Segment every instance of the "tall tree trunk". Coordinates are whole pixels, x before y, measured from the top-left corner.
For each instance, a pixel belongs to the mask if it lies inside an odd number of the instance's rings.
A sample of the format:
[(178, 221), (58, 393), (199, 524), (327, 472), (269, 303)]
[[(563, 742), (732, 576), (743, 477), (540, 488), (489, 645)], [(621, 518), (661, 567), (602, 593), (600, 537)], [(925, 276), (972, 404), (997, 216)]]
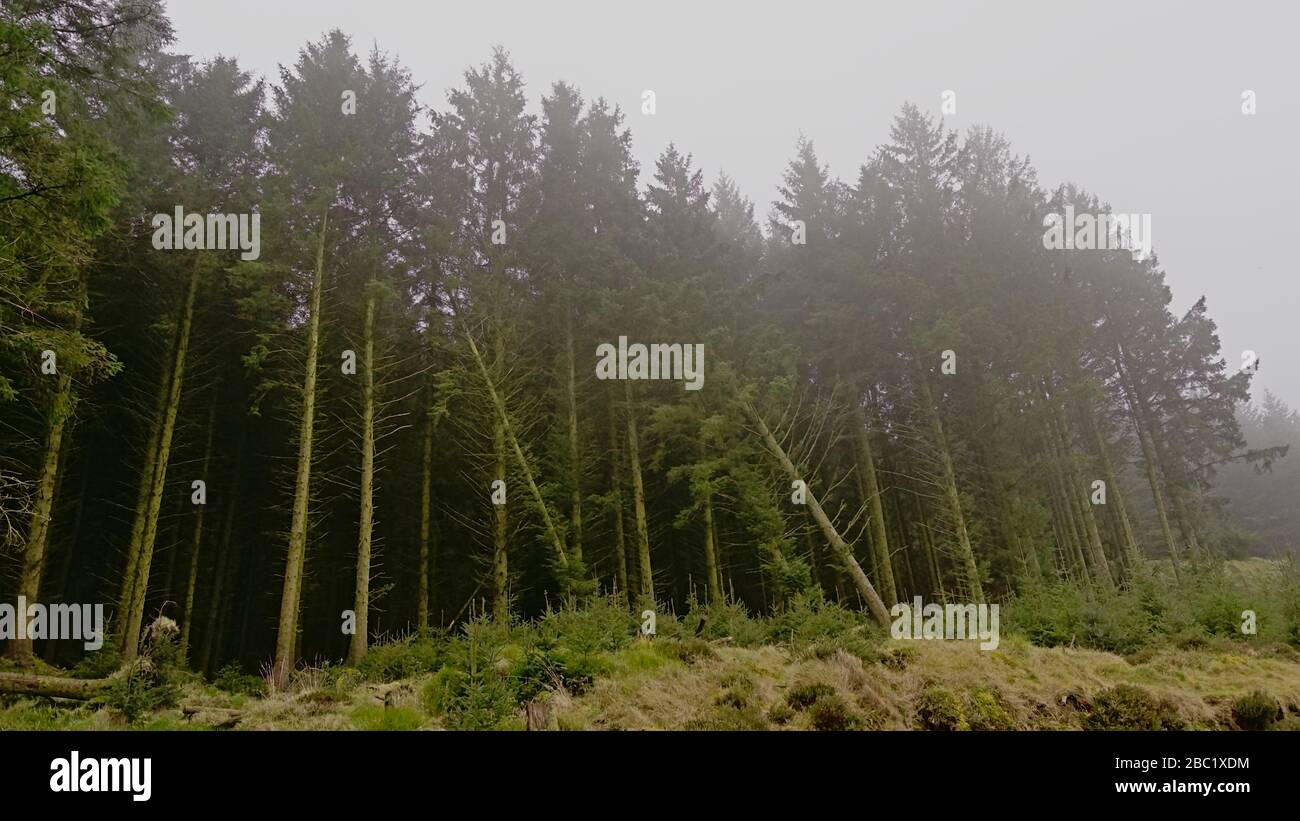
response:
[[(504, 504), (494, 504), (494, 540), (493, 565), (493, 615), (499, 621), (508, 622), (509, 617), (508, 565), (507, 542), (507, 512)], [(496, 420), (493, 429), (493, 442), (495, 459), (494, 472), (495, 480), (505, 483), (506, 471), (505, 432), (501, 420)]]
[(430, 585), (431, 493), (433, 456), (434, 431), (435, 423), (431, 413), (427, 416), (423, 439), (421, 466), (421, 491), (419, 537), (419, 569), (417, 611), (417, 629), (420, 636), (427, 636), (429, 627)]
[[(535, 479), (533, 470), (514, 431), (503, 399), (497, 390), (486, 363), (473, 337), (466, 328), (464, 334), (490, 396), (505, 443), (509, 444), (514, 454), (533, 502), (543, 521), (544, 531), (551, 548), (556, 571), (566, 589), (571, 589), (575, 580), (570, 572), (567, 550), (548, 507)], [(504, 465), (499, 471), (504, 477)], [(504, 452), (503, 447), (497, 452)]]
[(711, 494), (706, 494), (703, 501), (703, 511), (705, 538), (704, 546), (706, 567), (707, 583), (710, 604), (722, 602), (721, 587), (721, 582), (718, 566), (714, 536), (714, 519)]
[(1172, 518), (1177, 525), (1193, 562), (1201, 560), (1201, 550), (1195, 524), (1187, 509), (1181, 484), (1175, 474), (1174, 467), (1165, 446), (1158, 418), (1149, 405), (1144, 394), (1139, 390), (1128, 363), (1127, 353), (1119, 345), (1118, 357), (1124, 364), (1132, 397), (1136, 402), (1137, 417), (1144, 426), (1161, 474), (1164, 478), (1164, 486)]
[(896, 585), (893, 571), (882, 498), (871, 448), (868, 417), (860, 404), (855, 401), (856, 413), (855, 435), (859, 471), (863, 478), (871, 522), (872, 544), (874, 551), (874, 563), (880, 583), (881, 595), (885, 604), (890, 608), (897, 603)]
[(1080, 474), (1072, 447), (1068, 423), (1056, 403), (1049, 403), (1053, 425), (1067, 471), (1067, 485), (1075, 502), (1084, 526), (1095, 580), (1104, 588), (1113, 589), (1114, 581), (1105, 553), (1091, 502)]
[(149, 501), (155, 477), (157, 456), (163, 420), (179, 338), (180, 328), (178, 322), (173, 329), (167, 354), (164, 358), (158, 384), (146, 449), (138, 484), (131, 536), (128, 548), (126, 569), (123, 576), (116, 615), (119, 630), (116, 639), (119, 651), (124, 652), (127, 635), (125, 627), (135, 594), (135, 583), (145, 528)]
[(213, 670), (213, 666), (221, 651), (221, 641), (219, 629), (219, 615), (223, 608), (223, 602), (228, 576), (232, 576), (239, 562), (231, 562), (231, 552), (241, 481), (247, 430), (247, 420), (241, 420), (234, 466), (231, 476), (230, 491), (213, 576), (213, 584), (208, 605), (201, 654), (201, 669), (209, 675)]
[(350, 664), (356, 664), (365, 656), (368, 649), (368, 621), (374, 504), (373, 498), (375, 389), (374, 384), (374, 328), (376, 300), (372, 287), (367, 299), (364, 326), (364, 340), (362, 432), (359, 532), (354, 600), (355, 632), (351, 635), (348, 659)]
[(640, 594), (643, 604), (654, 604), (654, 586), (650, 550), (644, 488), (639, 455), (639, 438), (636, 417), (636, 410), (630, 381), (624, 381), (625, 397), (627, 405), (626, 419), (628, 451), (628, 460), (632, 479), (634, 511), (636, 524), (640, 578)]
[(140, 632), (146, 600), (151, 565), (158, 524), (158, 517), (164, 491), (173, 435), (181, 399), (185, 365), (190, 338), (195, 302), (202, 266), (196, 262), (193, 266), (178, 328), (177, 345), (154, 465), (154, 477), (146, 513), (144, 531), (140, 546), (139, 560), (136, 564), (132, 596), (124, 627), (123, 658), (128, 661), (136, 658)]
[(961, 503), (953, 462), (937, 406), (934, 401), (928, 377), (923, 370), (919, 369), (918, 378), (922, 392), (922, 403), (930, 424), (935, 447), (941, 462), (945, 496), (952, 515), (957, 536), (957, 547), (968, 592), (974, 602), (984, 602), (984, 597), (980, 576)]
[(1139, 408), (1136, 396), (1136, 389), (1129, 377), (1123, 362), (1122, 349), (1117, 349), (1115, 363), (1142, 451), (1145, 470), (1173, 571), (1176, 581), (1180, 576), (1179, 561), (1179, 551), (1171, 529), (1163, 495), (1157, 474), (1157, 458), (1147, 433)]
[[(865, 602), (869, 611), (878, 624), (888, 627), (891, 622), (888, 609), (853, 555), (852, 550), (839, 534), (817, 500), (812, 490), (808, 487), (806, 496), (808, 510), (821, 530), (841, 566), (848, 572), (859, 594)], [(765, 445), (792, 481), (804, 479), (766, 425), (761, 416), (747, 401), (741, 406), (757, 428)]]
[(566, 312), (566, 366), (567, 428), (570, 463), (570, 475), (569, 479), (571, 488), (570, 559), (576, 564), (582, 561), (582, 460), (578, 424), (575, 355), (571, 312)]
[(275, 657), (271, 678), (273, 687), (282, 688), (288, 683), (289, 674), (296, 661), (294, 653), (297, 635), (307, 537), (318, 357), (320, 338), (321, 305), (324, 277), (324, 260), (329, 208), (328, 201), (323, 208), (317, 245), (307, 332), (307, 348), (304, 377), (302, 414), (299, 429), (299, 444), (291, 525), (278, 623)]
[[(30, 519), (27, 543), (23, 555), (21, 574), (19, 580), (18, 595), (25, 598), (29, 605), (40, 602), (40, 591), (51, 524), (56, 484), (59, 472), (63, 438), (70, 422), (75, 403), (70, 370), (66, 366), (58, 373), (56, 390), (48, 415), (48, 425), (45, 450), (37, 483), (35, 500)], [(20, 666), (27, 667), (33, 664), (32, 640), (28, 637), (16, 638), (10, 640), (9, 654)], [(18, 613), (15, 618), (26, 618), (26, 613)]]
[[(197, 507), (189, 561), (180, 643), (181, 658), (186, 658), (194, 620), (194, 605), (196, 584), (201, 552), (204, 518), (206, 504)], [(207, 435), (201, 474), (205, 484), (208, 479), (213, 445), (219, 390), (214, 390), (209, 413)]]
[(1113, 504), (1115, 518), (1119, 525), (1122, 539), (1122, 549), (1129, 567), (1134, 572), (1141, 566), (1141, 551), (1129, 517), (1123, 493), (1109, 453), (1109, 448), (1105, 439), (1093, 423), (1093, 432), (1097, 445), (1104, 478), (1106, 483), (1108, 504)]
[(615, 533), (614, 549), (616, 556), (616, 565), (615, 576), (618, 593), (625, 602), (630, 598), (624, 522), (623, 494), (621, 465), (622, 461), (622, 453), (619, 441), (615, 404), (611, 401), (609, 409), (609, 423), (611, 490)]

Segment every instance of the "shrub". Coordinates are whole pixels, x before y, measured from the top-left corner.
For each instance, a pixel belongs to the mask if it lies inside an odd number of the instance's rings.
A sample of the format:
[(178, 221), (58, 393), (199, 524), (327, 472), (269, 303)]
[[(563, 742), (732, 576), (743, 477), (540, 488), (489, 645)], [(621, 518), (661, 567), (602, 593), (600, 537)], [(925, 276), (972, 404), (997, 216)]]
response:
[(581, 694), (589, 690), (598, 675), (607, 671), (609, 666), (598, 657), (588, 652), (579, 652), (560, 645), (540, 642), (527, 650), (520, 661), (511, 671), (516, 680), (517, 697), (521, 702), (530, 700), (549, 688), (560, 687), (573, 694)]
[(862, 720), (838, 694), (833, 693), (828, 696), (819, 697), (812, 705), (809, 711), (810, 726), (818, 731), (842, 731), (861, 730), (864, 725)]
[(122, 714), (128, 722), (133, 722), (151, 712), (175, 705), (180, 691), (168, 677), (147, 659), (139, 659), (128, 669), (115, 678), (101, 699), (104, 704)]
[(179, 697), (178, 682), (184, 678), (179, 668), (184, 659), (179, 647), (179, 626), (170, 618), (158, 617), (142, 633), (142, 655), (117, 674), (107, 690), (100, 698), (104, 704), (120, 713), (131, 723), (153, 711), (173, 706)]
[(69, 672), (70, 677), (82, 679), (99, 679), (108, 677), (118, 670), (122, 665), (121, 657), (114, 642), (107, 636), (104, 640), (104, 645), (100, 650), (87, 652)]
[(243, 673), (240, 667), (236, 664), (229, 664), (219, 670), (215, 675), (212, 682), (215, 687), (231, 695), (247, 695), (257, 697), (264, 697), (269, 690), (266, 681), (260, 677)]
[(794, 596), (768, 620), (767, 642), (787, 645), (797, 653), (817, 657), (830, 657), (838, 649), (842, 649), (868, 662), (875, 662), (879, 655), (877, 647), (878, 636), (873, 625), (865, 614), (846, 609), (835, 603), (826, 601), (820, 593)]
[(704, 608), (694, 604), (681, 622), (682, 630), (685, 636), (697, 636), (706, 640), (730, 639), (735, 646), (746, 647), (761, 646), (765, 641), (767, 630), (764, 621), (752, 618), (742, 603), (713, 602)]
[(437, 670), (440, 666), (442, 654), (439, 647), (431, 641), (413, 636), (371, 647), (355, 667), (364, 680), (371, 681), (390, 682), (412, 677)]
[(768, 711), (768, 720), (773, 723), (779, 725), (787, 724), (794, 717), (795, 713), (785, 702), (776, 702)]
[(672, 653), (675, 658), (687, 664), (691, 664), (700, 660), (713, 660), (718, 658), (718, 654), (710, 644), (702, 639), (690, 637), (678, 640), (669, 640), (665, 642), (668, 652)]
[(1132, 685), (1122, 684), (1101, 692), (1095, 697), (1092, 712), (1084, 721), (1085, 730), (1149, 730), (1182, 729), (1184, 724), (1178, 714), (1176, 706), (1166, 700), (1158, 699), (1144, 689)]
[(1257, 690), (1238, 699), (1233, 704), (1231, 710), (1234, 721), (1242, 730), (1265, 730), (1273, 723), (1283, 718), (1283, 711), (1280, 702), (1269, 694), (1261, 690)]
[(742, 707), (726, 706), (718, 707), (708, 716), (688, 721), (682, 728), (688, 730), (732, 731), (743, 730), (762, 730), (768, 728), (767, 720), (759, 709), (751, 704)]
[(465, 673), (451, 666), (447, 666), (439, 670), (423, 687), (421, 693), (421, 704), (430, 713), (437, 716), (445, 715), (455, 698), (457, 698), (464, 686)]
[(968, 693), (968, 722), (972, 730), (981, 731), (1013, 730), (1016, 726), (1015, 721), (996, 692), (988, 689), (978, 688)]
[(795, 685), (786, 695), (786, 703), (795, 710), (802, 711), (809, 708), (822, 698), (830, 697), (835, 695), (834, 687), (822, 682)]
[(754, 680), (745, 672), (733, 672), (724, 677), (720, 683), (723, 689), (721, 693), (715, 698), (715, 704), (722, 706), (729, 706), (739, 709), (748, 706), (755, 687)]
[(931, 687), (923, 692), (917, 705), (917, 717), (922, 727), (927, 730), (950, 731), (960, 731), (969, 730), (970, 726), (966, 719), (960, 699), (950, 691), (937, 687)]
[[(579, 654), (592, 655), (603, 652), (613, 652), (630, 645), (639, 631), (640, 620), (614, 596), (594, 597), (581, 608), (570, 606), (549, 611), (537, 622), (536, 631), (541, 641), (564, 645)], [(657, 630), (666, 620), (666, 613), (657, 616)]]

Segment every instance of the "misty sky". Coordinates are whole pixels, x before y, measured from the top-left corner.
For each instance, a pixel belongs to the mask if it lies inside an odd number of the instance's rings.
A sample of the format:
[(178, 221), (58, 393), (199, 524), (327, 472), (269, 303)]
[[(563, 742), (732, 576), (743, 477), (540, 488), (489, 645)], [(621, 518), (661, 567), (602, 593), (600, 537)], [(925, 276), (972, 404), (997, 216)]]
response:
[[(737, 2), (446, 2), (375, 0), (168, 0), (179, 51), (206, 58), (221, 53), (276, 82), (279, 64), (292, 64), (302, 43), (338, 26), (363, 56), (374, 42), (410, 68), (425, 104), (444, 109), (447, 88), (460, 85), (464, 68), (487, 61), (493, 44), (506, 46), (526, 81), (532, 110), (555, 79), (573, 82), (589, 100), (600, 95), (624, 107), (645, 181), (669, 140), (693, 155), (711, 182), (722, 169), (737, 180), (763, 220), (801, 131), (836, 176), (852, 183), (863, 160), (887, 137), (894, 113), (908, 99), (938, 115), (942, 90), (956, 91), (958, 112), (944, 121), (961, 132), (973, 124), (987, 124), (1006, 135), (1017, 153), (1031, 157), (1044, 189), (1073, 180), (1123, 212), (1151, 213), (1154, 244), (1180, 315), (1204, 293), (1230, 367), (1240, 366), (1242, 350), (1253, 349), (1263, 362), (1252, 394), (1267, 386), (1294, 407), (1300, 406), (1300, 267), (1293, 245), (1300, 237), (1293, 203), (1300, 188), (1300, 51), (1295, 42), (1300, 6), (1293, 3), (1045, 2), (781, 3)], [(1257, 94), (1257, 115), (1241, 114), (1241, 93), (1248, 88)], [(656, 91), (657, 113), (641, 115), (641, 90)]]

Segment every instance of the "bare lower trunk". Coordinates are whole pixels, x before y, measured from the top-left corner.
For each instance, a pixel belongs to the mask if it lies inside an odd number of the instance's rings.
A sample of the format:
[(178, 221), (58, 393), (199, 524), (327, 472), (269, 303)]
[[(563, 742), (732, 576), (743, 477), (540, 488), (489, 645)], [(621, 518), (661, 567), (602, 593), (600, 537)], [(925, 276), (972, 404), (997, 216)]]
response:
[(136, 658), (147, 593), (149, 577), (158, 525), (158, 517), (165, 485), (172, 440), (181, 399), (185, 365), (201, 267), (196, 263), (192, 271), (179, 325), (176, 351), (154, 466), (154, 477), (148, 505), (138, 561), (136, 565), (130, 606), (123, 626), (123, 658), (128, 661)]
[(427, 635), (429, 624), (430, 589), (431, 485), (432, 478), (434, 421), (431, 415), (427, 420), (423, 440), (422, 454), (420, 523), (419, 528), (419, 569), (417, 611), (417, 630), (421, 636)]
[(609, 417), (611, 490), (615, 535), (614, 547), (616, 560), (615, 579), (618, 592), (625, 602), (629, 596), (627, 564), (621, 470), (622, 454), (619, 442), (615, 409), (611, 402)]
[(571, 315), (566, 315), (566, 364), (567, 426), (570, 463), (571, 509), (570, 534), (570, 557), (576, 563), (582, 560), (582, 462), (578, 424), (575, 357)]
[(368, 649), (368, 627), (369, 595), (374, 506), (373, 491), (374, 461), (374, 422), (375, 410), (374, 387), (374, 328), (375, 298), (372, 291), (366, 302), (364, 337), (362, 436), (362, 456), (361, 460), (359, 533), (354, 596), (355, 630), (351, 637), (348, 660), (352, 665), (364, 658)]
[(871, 523), (872, 543), (876, 571), (880, 584), (882, 597), (886, 605), (890, 607), (897, 603), (896, 586), (892, 565), (883, 504), (871, 448), (868, 421), (865, 411), (858, 405), (855, 425), (858, 465), (863, 481)]
[[(183, 659), (187, 656), (194, 619), (194, 602), (197, 577), (201, 553), (205, 509), (207, 504), (199, 506), (195, 516), (195, 522), (190, 551), (180, 642), (180, 650)], [(213, 445), (216, 417), (218, 391), (214, 391), (208, 421), (207, 438), (201, 472), (202, 479), (207, 482)]]
[(295, 651), (307, 537), (318, 357), (320, 336), (321, 303), (324, 275), (324, 256), (328, 218), (328, 203), (323, 210), (317, 246), (307, 333), (307, 348), (304, 376), (302, 413), (299, 429), (299, 442), (294, 499), (277, 634), (275, 659), (270, 682), (277, 688), (284, 688), (296, 660)]
[[(49, 424), (44, 455), (37, 485), (35, 501), (31, 515), (27, 543), (24, 551), (18, 593), (30, 603), (38, 603), (52, 516), (55, 489), (59, 472), (63, 438), (75, 403), (70, 372), (66, 369), (59, 373), (57, 387), (49, 415)], [(32, 640), (25, 637), (20, 639), (16, 637), (10, 640), (9, 654), (20, 666), (27, 667), (33, 663)], [(17, 614), (15, 618), (26, 618), (26, 614)]]
[(704, 544), (707, 582), (710, 604), (722, 601), (721, 586), (714, 535), (714, 521), (711, 495), (706, 495), (703, 502), (703, 512), (705, 536)]
[(969, 594), (974, 602), (983, 602), (984, 598), (980, 576), (961, 503), (954, 467), (943, 427), (926, 374), (922, 371), (918, 377), (922, 392), (923, 409), (929, 420), (936, 450), (941, 461), (944, 495), (953, 518), (956, 531), (958, 553)]
[(632, 479), (634, 512), (636, 524), (640, 578), (640, 595), (643, 602), (654, 604), (654, 586), (648, 532), (648, 524), (645, 503), (645, 494), (641, 470), (639, 448), (639, 439), (634, 402), (630, 382), (625, 382), (625, 396), (627, 403), (626, 423), (627, 427), (628, 461)]

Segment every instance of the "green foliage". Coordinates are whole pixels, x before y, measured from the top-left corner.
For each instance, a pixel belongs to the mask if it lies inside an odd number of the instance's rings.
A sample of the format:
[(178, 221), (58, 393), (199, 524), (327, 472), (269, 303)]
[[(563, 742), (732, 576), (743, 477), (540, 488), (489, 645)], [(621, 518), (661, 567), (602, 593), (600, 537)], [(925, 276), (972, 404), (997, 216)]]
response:
[(440, 645), (412, 635), (397, 641), (373, 646), (355, 667), (365, 680), (387, 682), (413, 677), (436, 670), (440, 667), (442, 656)]
[(852, 611), (825, 599), (821, 594), (792, 596), (786, 605), (766, 621), (768, 643), (778, 643), (789, 647), (795, 652), (825, 658), (834, 655), (835, 651), (841, 649), (868, 662), (875, 662), (879, 657), (878, 630), (865, 613)]
[(1284, 714), (1281, 705), (1277, 699), (1262, 690), (1257, 690), (1238, 699), (1232, 704), (1231, 711), (1234, 721), (1242, 730), (1263, 730), (1283, 718)]
[(104, 646), (98, 651), (86, 653), (70, 671), (68, 675), (74, 678), (95, 679), (106, 678), (118, 670), (122, 665), (120, 654), (112, 637), (106, 636), (104, 640)]
[(1103, 691), (1094, 698), (1093, 709), (1084, 722), (1085, 729), (1094, 730), (1176, 730), (1185, 727), (1175, 705), (1168, 701), (1157, 698), (1142, 688), (1133, 685), (1121, 684)]
[(768, 728), (768, 722), (762, 711), (752, 704), (737, 706), (725, 704), (720, 706), (716, 706), (711, 714), (687, 722), (682, 729), (689, 730), (722, 731), (742, 731), (763, 730)]
[(268, 694), (268, 686), (265, 680), (258, 676), (245, 674), (237, 664), (229, 664), (217, 671), (212, 682), (215, 687), (229, 694), (262, 697)]
[[(1147, 648), (1170, 645), (1185, 648), (1204, 647), (1210, 642), (1240, 641), (1286, 642), (1294, 603), (1288, 599), (1288, 587), (1272, 579), (1253, 582), (1232, 578), (1220, 571), (1207, 569), (1197, 573), (1186, 572), (1181, 582), (1150, 577), (1118, 591), (1089, 591), (1064, 583), (1036, 585), (1021, 591), (1004, 610), (1004, 628), (1026, 636), (1033, 644), (1046, 647), (1074, 645), (1133, 657)], [(1250, 637), (1241, 633), (1242, 615), (1247, 609), (1256, 611), (1259, 636)]]
[(179, 689), (166, 673), (160, 670), (147, 659), (140, 659), (117, 677), (101, 697), (103, 703), (123, 715), (128, 722), (133, 722), (155, 711), (175, 705), (179, 697)]
[(923, 692), (916, 707), (917, 718), (922, 728), (929, 730), (948, 731), (963, 731), (971, 729), (966, 717), (960, 698), (949, 690), (938, 687), (930, 687)]
[(767, 638), (767, 627), (762, 620), (753, 617), (741, 602), (711, 602), (705, 607), (692, 600), (688, 613), (681, 620), (683, 634), (694, 636), (698, 632), (699, 637), (708, 640), (730, 639), (735, 646), (752, 647), (763, 645)]
[(722, 679), (720, 683), (722, 690), (715, 699), (715, 704), (719, 706), (726, 706), (741, 709), (748, 707), (755, 690), (755, 683), (751, 676), (742, 672), (735, 672), (729, 674)]
[(408, 708), (369, 704), (356, 706), (349, 715), (352, 722), (359, 730), (412, 730), (419, 729), (425, 721), (418, 711)]
[(814, 701), (808, 712), (810, 725), (815, 731), (842, 731), (861, 730), (864, 726), (863, 720), (843, 698), (834, 692), (827, 696), (821, 696)]
[(678, 640), (667, 640), (662, 642), (666, 649), (670, 653), (678, 660), (688, 664), (703, 660), (712, 660), (717, 658), (718, 654), (708, 642), (698, 638), (690, 637)]
[(996, 691), (977, 687), (968, 694), (968, 705), (967, 720), (972, 730), (1016, 730), (1016, 723)]
[(822, 698), (830, 697), (835, 694), (834, 688), (823, 682), (813, 682), (794, 686), (786, 693), (786, 703), (795, 710), (800, 711), (806, 710)]
[(767, 718), (771, 723), (779, 725), (784, 725), (790, 722), (794, 717), (796, 713), (786, 702), (777, 702), (770, 707), (768, 711)]

